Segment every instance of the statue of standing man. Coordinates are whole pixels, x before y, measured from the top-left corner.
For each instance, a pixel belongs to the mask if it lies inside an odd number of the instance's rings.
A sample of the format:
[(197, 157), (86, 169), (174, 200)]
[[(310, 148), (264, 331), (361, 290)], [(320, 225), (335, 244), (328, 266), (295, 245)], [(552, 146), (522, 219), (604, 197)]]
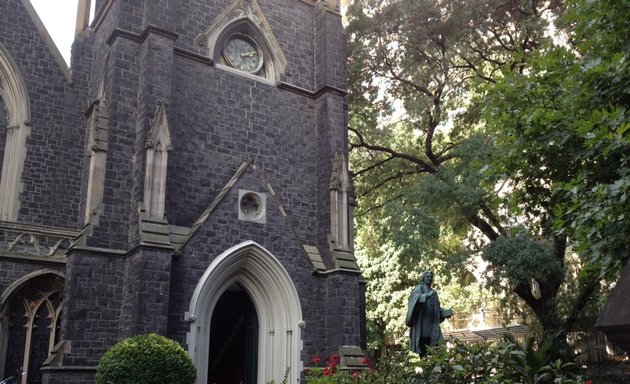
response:
[(435, 346), (443, 339), (440, 327), (440, 323), (453, 315), (450, 309), (442, 310), (440, 304), (436, 290), (432, 290), (433, 276), (433, 271), (426, 271), (422, 274), (420, 283), (414, 288), (410, 296), (406, 318), (406, 325), (410, 327), (409, 335), (410, 339), (410, 347), (411, 351), (418, 353), (422, 356), (426, 356), (428, 346)]

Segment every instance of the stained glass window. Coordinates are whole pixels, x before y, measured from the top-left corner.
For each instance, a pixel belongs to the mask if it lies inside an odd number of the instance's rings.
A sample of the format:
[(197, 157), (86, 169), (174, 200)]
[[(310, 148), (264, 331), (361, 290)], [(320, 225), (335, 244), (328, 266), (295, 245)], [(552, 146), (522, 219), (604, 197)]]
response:
[(9, 303), (8, 324), (7, 330), (8, 334), (8, 342), (5, 362), (4, 377), (12, 376), (24, 371), (21, 381), (16, 379), (16, 383), (22, 383), (37, 384), (42, 383), (42, 373), (40, 369), (47, 358), (55, 342), (59, 340), (59, 318), (61, 311), (61, 287), (58, 281), (51, 284), (51, 279), (42, 279), (36, 283), (27, 285), (14, 295)]
[(9, 322), (8, 326), (9, 338), (5, 368), (5, 376), (11, 376), (17, 373), (22, 368), (24, 360), (25, 346), (28, 324), (28, 315), (23, 301), (18, 301), (11, 307), (9, 315)]

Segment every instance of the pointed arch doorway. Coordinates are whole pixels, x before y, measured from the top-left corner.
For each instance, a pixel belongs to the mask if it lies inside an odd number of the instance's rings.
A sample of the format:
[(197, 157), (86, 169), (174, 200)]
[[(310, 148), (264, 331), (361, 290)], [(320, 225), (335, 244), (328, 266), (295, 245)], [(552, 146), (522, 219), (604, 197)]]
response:
[(208, 383), (257, 383), (258, 347), (258, 317), (254, 304), (249, 295), (239, 284), (235, 283), (226, 290), (220, 297), (213, 312), (211, 322), (208, 379)]
[(288, 273), (276, 258), (260, 245), (252, 241), (247, 241), (228, 249), (213, 261), (201, 278), (194, 291), (187, 316), (192, 325), (187, 336), (188, 351), (197, 369), (197, 384), (211, 384), (214, 375), (239, 375), (244, 378), (243, 383), (248, 384), (266, 383), (272, 380), (280, 383), (288, 368), (289, 382), (296, 382), (303, 368), (300, 356), (302, 346), (300, 330), (303, 325), (299, 297)]

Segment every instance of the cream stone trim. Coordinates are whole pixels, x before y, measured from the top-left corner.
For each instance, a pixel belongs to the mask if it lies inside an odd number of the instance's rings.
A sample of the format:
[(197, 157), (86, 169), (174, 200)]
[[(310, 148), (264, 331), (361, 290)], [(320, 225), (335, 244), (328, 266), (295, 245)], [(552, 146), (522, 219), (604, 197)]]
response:
[(145, 210), (148, 217), (163, 219), (165, 212), (165, 201), (168, 153), (173, 149), (165, 103), (161, 102), (156, 108), (156, 112), (151, 122), (151, 129), (146, 146), (146, 162), (145, 175), (144, 196)]
[[(8, 325), (8, 302), (13, 298), (14, 294), (22, 289), (35, 278), (46, 275), (52, 275), (58, 277), (62, 282), (65, 278), (64, 274), (58, 271), (49, 269), (41, 269), (25, 275), (15, 281), (4, 291), (0, 297), (0, 377), (4, 377), (8, 374), (5, 370), (7, 347), (9, 342)], [(49, 341), (49, 351), (52, 350), (55, 337), (56, 328), (55, 326), (59, 320), (60, 314), (62, 309), (62, 305), (55, 309), (51, 305), (47, 300), (50, 295), (56, 291), (63, 292), (63, 286), (51, 286), (47, 296), (34, 308), (28, 308), (27, 337), (25, 355), (23, 365), (23, 370), (25, 373), (22, 377), (21, 384), (27, 384), (29, 359), (30, 355), (30, 340), (32, 333), (34, 316), (39, 308), (43, 304), (48, 306), (49, 314), (52, 314), (50, 318), (52, 324)]]
[(30, 119), (30, 104), (25, 84), (17, 66), (6, 49), (0, 43), (0, 94), (6, 106), (8, 115), (8, 123), (2, 170), (0, 177), (0, 221), (16, 221), (19, 213), (19, 195), (22, 191), (23, 187), (21, 179), (26, 155), (26, 139), (31, 134)]
[(77, 14), (75, 30), (75, 38), (81, 34), (87, 27), (89, 23), (89, 19), (91, 6), (91, 0), (79, 0), (77, 7)]
[(331, 201), (330, 206), (331, 211), (330, 215), (331, 221), (331, 233), (335, 249), (348, 250), (352, 249), (350, 234), (351, 233), (350, 208), (349, 204), (350, 180), (345, 156), (338, 152), (333, 163), (333, 173), (331, 177), (330, 197)]
[[(274, 84), (279, 82), (282, 74), (289, 76), (293, 74), (284, 53), (274, 35), (268, 22), (256, 0), (236, 0), (224, 10), (196, 40), (198, 45), (207, 46), (210, 57), (214, 60), (215, 65), (219, 68), (241, 74), (258, 80), (263, 79)], [(222, 58), (222, 49), (227, 38), (234, 33), (242, 33), (249, 36), (259, 45), (263, 52), (264, 62), (263, 69), (258, 76), (236, 70), (227, 65)]]
[(304, 325), (299, 297), (296, 289), (288, 273), (277, 259), (265, 249), (254, 241), (246, 241), (225, 251), (212, 262), (199, 281), (194, 291), (186, 317), (190, 325), (190, 331), (187, 335), (188, 352), (197, 368), (197, 384), (203, 384), (207, 382), (211, 320), (214, 308), (222, 294), (233, 284), (239, 284), (250, 296), (256, 309), (259, 321), (258, 383), (263, 384), (273, 380), (281, 382), (287, 368), (289, 368), (288, 383), (294, 383), (299, 380), (303, 365), (300, 359), (300, 353), (302, 348), (301, 329)]
[(102, 92), (98, 92), (101, 94), (101, 98), (92, 105), (90, 120), (90, 135), (88, 143), (88, 151), (90, 158), (90, 163), (87, 190), (85, 217), (85, 224), (90, 223), (97, 226), (102, 209), (102, 202), (104, 194), (104, 189), (105, 171), (107, 156), (109, 123), (108, 112), (106, 102), (102, 96)]

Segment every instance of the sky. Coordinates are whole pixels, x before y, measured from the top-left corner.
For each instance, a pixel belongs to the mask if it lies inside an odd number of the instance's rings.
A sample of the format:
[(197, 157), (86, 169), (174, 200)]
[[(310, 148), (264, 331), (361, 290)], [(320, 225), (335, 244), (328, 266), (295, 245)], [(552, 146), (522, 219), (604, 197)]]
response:
[(38, 15), (44, 24), (67, 63), (69, 63), (70, 59), (71, 44), (74, 38), (78, 0), (30, 0)]

